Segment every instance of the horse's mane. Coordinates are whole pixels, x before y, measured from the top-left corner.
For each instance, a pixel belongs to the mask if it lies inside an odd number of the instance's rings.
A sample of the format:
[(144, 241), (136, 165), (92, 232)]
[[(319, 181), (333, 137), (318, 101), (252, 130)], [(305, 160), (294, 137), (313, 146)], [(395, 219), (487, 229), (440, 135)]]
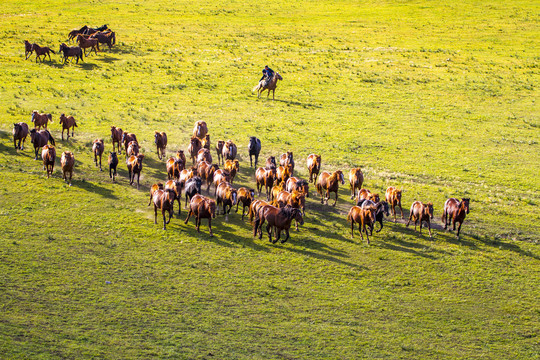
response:
[(280, 208), (279, 213), (283, 215), (288, 218), (293, 218), (298, 210), (299, 209), (294, 208), (289, 205), (284, 206), (286, 207)]

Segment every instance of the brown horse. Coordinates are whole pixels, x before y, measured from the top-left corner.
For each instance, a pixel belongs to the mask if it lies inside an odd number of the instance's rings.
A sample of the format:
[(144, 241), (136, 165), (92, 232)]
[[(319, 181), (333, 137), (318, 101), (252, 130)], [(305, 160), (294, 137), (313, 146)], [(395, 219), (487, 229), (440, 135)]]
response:
[(237, 160), (226, 160), (224, 167), (224, 170), (230, 173), (230, 181), (232, 184), (236, 175), (239, 170), (239, 161)]
[(165, 132), (161, 132), (155, 131), (154, 138), (155, 136), (155, 142), (157, 149), (157, 154), (159, 159), (162, 160), (163, 157), (165, 157), (165, 152), (167, 144), (167, 136)]
[(221, 182), (229, 182), (230, 180), (230, 174), (222, 169), (218, 169), (214, 171), (213, 180), (213, 184), (215, 188), (214, 196), (216, 196), (218, 187)]
[(166, 167), (169, 181), (171, 179), (179, 179), (181, 170), (184, 170), (185, 166), (182, 160), (178, 158), (172, 157), (170, 157), (166, 163)]
[(290, 168), (289, 166), (281, 166), (281, 165), (276, 169), (277, 183), (279, 184), (283, 183), (284, 185), (288, 179), (289, 179), (291, 175)]
[(111, 136), (113, 148), (113, 151), (115, 151), (115, 143), (117, 146), (118, 154), (120, 155), (121, 154), (121, 150), (120, 145), (122, 142), (123, 134), (123, 130), (120, 128), (115, 126), (111, 126)]
[[(222, 154), (225, 141), (221, 140), (219, 140), (216, 145), (216, 150), (218, 158), (218, 164), (224, 165), (223, 155)], [(221, 158), (221, 163), (220, 161)]]
[(212, 165), (212, 164), (206, 161), (202, 161), (197, 164), (197, 172), (201, 178), (202, 180), (206, 181), (207, 185), (207, 191), (209, 194), (209, 190), (211, 185), (213, 181), (214, 173), (218, 168), (217, 164)]
[(253, 88), (252, 92), (253, 92), (257, 91), (257, 95), (259, 99), (261, 94), (264, 90), (268, 90), (267, 98), (268, 97), (271, 90), (273, 93), (273, 99), (275, 99), (275, 90), (277, 86), (277, 81), (279, 80), (283, 80), (282, 76), (279, 73), (275, 72), (272, 78), (267, 82), (264, 79), (260, 81), (258, 85)]
[(396, 211), (395, 206), (399, 206), (401, 213), (401, 218), (403, 219), (404, 217), (402, 208), (401, 204), (402, 190), (400, 190), (392, 186), (388, 187), (386, 191), (385, 198), (389, 205), (392, 211), (392, 213), (394, 217), (394, 222), (396, 222)]
[(223, 149), (222, 154), (224, 160), (235, 160), (235, 159), (237, 155), (237, 147), (232, 140), (227, 140), (224, 145)]
[(118, 159), (116, 152), (112, 151), (114, 152), (110, 152), (108, 158), (109, 174), (111, 179), (112, 177), (113, 183), (115, 180), (115, 176), (117, 175), (117, 171)]
[(253, 200), (249, 208), (249, 213), (250, 223), (253, 224), (253, 220), (256, 215), (260, 209), (261, 208), (266, 205), (271, 205), (267, 202), (262, 200)]
[(83, 61), (83, 50), (78, 46), (74, 47), (70, 47), (63, 43), (60, 46), (59, 52), (63, 52), (63, 57), (64, 61), (63, 62), (65, 65), (70, 57), (76, 57), (76, 61), (77, 65), (79, 60)]
[(175, 192), (175, 196), (178, 203), (179, 208), (178, 215), (182, 214), (181, 213), (181, 194), (183, 186), (183, 185), (180, 181), (176, 180), (168, 180), (165, 184), (165, 189), (170, 189), (174, 191)]
[(363, 172), (362, 174), (361, 168), (352, 168), (349, 173), (349, 178), (351, 193), (351, 199), (355, 199), (357, 188), (359, 191), (362, 187), (362, 186), (364, 179)]
[(207, 125), (205, 121), (197, 121), (194, 126), (193, 131), (193, 137), (197, 137), (201, 141), (206, 138), (206, 134), (208, 133), (208, 129)]
[(102, 170), (102, 155), (105, 149), (103, 139), (94, 139), (92, 147), (92, 151), (94, 155), (94, 161), (96, 166), (98, 166), (98, 156), (99, 158), (99, 167), (101, 172)]
[(35, 43), (33, 43), (32, 46), (32, 50), (35, 52), (36, 56), (36, 64), (41, 56), (43, 56), (43, 58), (42, 62), (46, 60), (47, 55), (49, 57), (49, 61), (53, 61), (52, 60), (50, 56), (50, 51), (51, 53), (56, 54), (53, 50), (48, 47), (42, 47)]
[(30, 130), (31, 142), (33, 144), (35, 153), (35, 157), (34, 160), (37, 160), (38, 153), (38, 149), (40, 149), (44, 146), (49, 142), (53, 145), (55, 145), (55, 142), (52, 136), (48, 130), (42, 130), (38, 131), (35, 129)]
[(411, 206), (409, 219), (406, 225), (408, 227), (412, 219), (414, 222), (416, 232), (417, 221), (421, 222), (420, 223), (420, 228), (419, 232), (421, 235), (422, 225), (423, 220), (428, 224), (429, 236), (432, 237), (431, 230), (430, 222), (430, 218), (433, 219), (433, 205), (430, 201), (426, 204), (419, 201), (415, 201)]
[(62, 154), (61, 159), (61, 163), (63, 175), (63, 179), (67, 182), (67, 175), (69, 172), (69, 186), (71, 186), (71, 182), (73, 173), (73, 169), (75, 161), (73, 153), (70, 151), (64, 151)]
[[(300, 210), (290, 206), (286, 206), (282, 208), (277, 208), (267, 204), (260, 209), (255, 220), (254, 231), (254, 236), (256, 235), (258, 227), (261, 229), (259, 239), (262, 239), (262, 226), (265, 221), (268, 223), (266, 227), (270, 242), (275, 243), (280, 240), (281, 232), (283, 229), (286, 233), (286, 237), (280, 243), (285, 243), (289, 238), (289, 231), (292, 220), (296, 220), (301, 226), (304, 223), (302, 215)], [(271, 230), (273, 227), (277, 233), (274, 241), (272, 241)]]
[(202, 148), (198, 151), (197, 156), (196, 163), (198, 163), (202, 161), (205, 161), (211, 164), (213, 160), (209, 149), (204, 148)]
[(96, 32), (91, 35), (90, 36), (91, 39), (97, 39), (99, 43), (107, 45), (110, 50), (116, 42), (116, 39), (115, 32), (110, 31), (112, 32)]
[(308, 181), (295, 177), (291, 177), (286, 181), (285, 188), (288, 192), (298, 191), (304, 193), (306, 198), (309, 197), (309, 185)]
[(307, 165), (309, 172), (309, 182), (315, 182), (319, 174), (321, 166), (321, 155), (311, 154), (310, 154), (307, 159)]
[(192, 214), (196, 217), (196, 226), (197, 232), (200, 232), (200, 223), (202, 218), (208, 218), (208, 223), (210, 236), (212, 237), (211, 219), (216, 217), (216, 202), (209, 198), (203, 196), (198, 194), (191, 198), (190, 203), (189, 212), (185, 222), (186, 225)]
[(295, 165), (293, 157), (293, 153), (292, 151), (288, 151), (287, 153), (281, 155), (280, 158), (280, 165), (285, 167), (289, 167), (289, 168), (290, 173), (292, 177), (292, 173), (293, 175)]
[(144, 154), (140, 154), (136, 156), (133, 155), (128, 158), (127, 163), (128, 172), (129, 174), (130, 184), (131, 186), (134, 182), (135, 175), (137, 175), (137, 189), (139, 189), (139, 186), (140, 174), (142, 170), (142, 162), (144, 158)]
[[(164, 190), (158, 189), (153, 193), (153, 197), (152, 199), (154, 204), (155, 220), (154, 224), (157, 224), (157, 210), (160, 209), (162, 213), (163, 219), (163, 230), (166, 230), (166, 224), (169, 224), (173, 214), (173, 204), (176, 197), (175, 193), (172, 189), (168, 189)], [(168, 220), (166, 220), (165, 212), (169, 212), (169, 216)]]
[(126, 158), (128, 157), (127, 152), (129, 144), (132, 141), (136, 141), (137, 143), (137, 138), (135, 134), (131, 133), (123, 132), (121, 141), (124, 145), (125, 150), (126, 154)]
[(64, 131), (67, 129), (67, 139), (69, 139), (69, 130), (71, 127), (72, 133), (72, 138), (74, 134), (74, 127), (78, 127), (75, 120), (73, 116), (70, 116), (66, 117), (65, 114), (61, 114), (60, 119), (60, 123), (62, 126), (62, 140), (64, 140), (63, 135)]
[(68, 38), (67, 41), (69, 42), (76, 38), (78, 34), (84, 34), (84, 33), (88, 28), (87, 24), (86, 26), (85, 24), (82, 28), (78, 29), (74, 29), (68, 34)]
[(271, 157), (268, 157), (265, 164), (265, 168), (268, 169), (275, 169), (277, 168), (277, 164), (274, 156), (269, 156)]
[(137, 141), (131, 141), (130, 143), (129, 141), (128, 147), (126, 152), (126, 156), (128, 157), (133, 155), (137, 156), (139, 153), (140, 149), (139, 145)]
[(353, 206), (350, 210), (348, 214), (347, 220), (351, 223), (351, 237), (354, 238), (354, 224), (357, 223), (359, 224), (359, 232), (363, 241), (363, 236), (362, 232), (366, 232), (367, 243), (370, 244), (367, 228), (373, 229), (375, 221), (375, 216), (376, 206), (370, 206), (363, 208), (357, 206)]
[(47, 130), (47, 125), (49, 121), (52, 123), (52, 116), (49, 112), (48, 114), (42, 113), (37, 113), (39, 112), (35, 109), (32, 113), (31, 121), (33, 122), (35, 127), (34, 128), (41, 131), (41, 127), (43, 127)]
[[(20, 123), (15, 123), (13, 124), (14, 126), (12, 131), (15, 150), (16, 149), (24, 150), (24, 143), (29, 132), (29, 129), (27, 124), (23, 122), (18, 122)], [(18, 141), (18, 146), (17, 143), (17, 139)], [(21, 143), (22, 141), (22, 145), (21, 147)]]
[(369, 200), (373, 202), (374, 203), (378, 203), (380, 202), (380, 198), (379, 194), (375, 194), (371, 193), (371, 191), (367, 189), (360, 189), (358, 192), (356, 199), (356, 202), (358, 206), (365, 200)]
[(183, 150), (178, 150), (176, 153), (176, 158), (182, 160), (183, 164), (184, 164), (184, 168), (185, 168), (186, 162), (186, 158)]
[[(99, 42), (97, 39), (93, 38), (87, 38), (84, 36), (79, 34), (76, 39), (78, 43), (80, 48), (83, 49), (84, 55), (87, 56), (93, 51), (97, 56), (97, 51), (100, 51), (99, 46)], [(90, 52), (87, 54), (85, 50), (89, 48), (90, 48)]]
[(252, 202), (255, 198), (255, 191), (254, 189), (250, 189), (243, 187), (242, 187), (237, 190), (237, 204), (236, 211), (234, 212), (238, 212), (239, 203), (241, 202), (243, 206), (242, 215), (242, 221), (244, 218), (245, 212), (245, 208), (248, 207), (248, 211)]
[[(287, 205), (302, 210), (302, 215), (305, 216), (305, 196), (302, 192), (294, 191), (291, 193), (287, 191), (282, 191), (277, 194), (275, 202), (278, 208), (285, 207)], [(298, 231), (298, 224), (296, 221), (296, 231)]]
[(277, 184), (272, 187), (271, 192), (271, 203), (273, 206), (277, 206), (278, 204), (276, 200), (277, 200), (277, 197), (280, 192), (284, 191), (284, 183), (280, 183), (282, 184)]
[(325, 170), (320, 174), (316, 183), (316, 188), (317, 192), (321, 195), (321, 203), (324, 204), (324, 202), (328, 203), (330, 192), (334, 192), (336, 194), (334, 203), (332, 206), (336, 206), (338, 195), (339, 183), (344, 184), (345, 183), (342, 171), (338, 170), (331, 174)]
[(227, 182), (223, 181), (218, 186), (216, 190), (216, 202), (217, 206), (223, 203), (223, 214), (229, 214), (233, 206), (237, 204), (237, 190), (233, 188), (231, 184)]
[(194, 136), (190, 139), (190, 143), (187, 150), (192, 160), (193, 164), (196, 164), (196, 159), (199, 151), (202, 147), (202, 145), (200, 139)]
[(453, 230), (456, 231), (456, 221), (459, 225), (457, 232), (457, 238), (459, 238), (460, 230), (463, 222), (467, 214), (469, 214), (469, 208), (470, 198), (462, 198), (460, 202), (457, 198), (450, 198), (445, 201), (442, 219), (445, 225), (444, 229), (446, 230), (451, 221), (453, 224)]
[(50, 174), (52, 176), (54, 168), (56, 155), (56, 151), (54, 146), (50, 145), (44, 145), (42, 149), (42, 153), (41, 153), (43, 161), (43, 169), (47, 171), (47, 177), (48, 179)]
[(260, 197), (263, 186), (264, 186), (266, 191), (267, 201), (271, 200), (270, 199), (270, 191), (273, 185), (275, 180), (277, 180), (277, 174), (275, 168), (271, 169), (266, 169), (259, 167), (256, 171), (256, 176), (257, 189)]
[(208, 134), (206, 134), (204, 140), (203, 138), (201, 142), (203, 147), (204, 148), (210, 150), (211, 148), (211, 144), (210, 135)]
[(24, 41), (25, 47), (25, 60), (27, 60), (31, 55), (33, 51), (33, 49), (32, 44), (26, 40)]

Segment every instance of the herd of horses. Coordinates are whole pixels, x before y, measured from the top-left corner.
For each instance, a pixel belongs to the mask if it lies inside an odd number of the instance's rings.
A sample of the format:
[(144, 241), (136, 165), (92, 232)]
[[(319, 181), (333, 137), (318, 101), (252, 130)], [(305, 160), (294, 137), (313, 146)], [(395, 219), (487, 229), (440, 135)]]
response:
[[(83, 61), (83, 56), (91, 55), (92, 51), (96, 54), (100, 51), (99, 44), (106, 44), (110, 50), (116, 43), (116, 33), (110, 29), (105, 25), (95, 28), (91, 28), (86, 25), (78, 29), (71, 30), (68, 36), (68, 42), (75, 40), (79, 46), (69, 46), (64, 43), (60, 45), (58, 52), (62, 54), (64, 64), (68, 62), (71, 58), (75, 58), (76, 62)], [(40, 59), (42, 63), (48, 57), (52, 61), (50, 53), (56, 54), (56, 52), (49, 47), (36, 44), (25, 40), (25, 59), (28, 59), (34, 52), (36, 56), (36, 63)], [(85, 53), (89, 49), (88, 55)]]
[[(174, 212), (174, 201), (178, 202), (178, 215), (181, 215), (181, 196), (185, 195), (185, 205), (188, 209), (186, 224), (193, 215), (199, 232), (201, 219), (208, 219), (209, 232), (212, 237), (211, 221), (220, 211), (227, 216), (233, 207), (242, 204), (242, 221), (247, 215), (253, 227), (253, 235), (262, 238), (264, 223), (269, 240), (274, 243), (280, 240), (284, 244), (289, 238), (289, 230), (294, 219), (296, 231), (304, 222), (306, 198), (310, 196), (309, 185), (313, 183), (322, 205), (327, 204), (333, 192), (335, 196), (332, 206), (337, 205), (339, 186), (345, 184), (343, 171), (321, 171), (321, 155), (311, 154), (307, 157), (308, 181), (295, 176), (295, 162), (293, 152), (289, 151), (277, 158), (273, 156), (268, 157), (263, 166), (257, 166), (262, 146), (259, 138), (250, 137), (248, 148), (250, 167), (255, 167), (255, 188), (235, 187), (233, 183), (240, 169), (237, 145), (231, 140), (220, 140), (212, 147), (206, 121), (196, 121), (186, 153), (181, 149), (165, 160), (167, 180), (152, 185), (150, 191), (150, 204), (154, 204), (155, 224), (160, 210), (163, 220), (163, 230), (171, 220)], [(378, 194), (363, 188), (364, 178), (361, 168), (354, 168), (349, 170), (349, 186), (354, 203), (347, 215), (353, 237), (356, 223), (362, 240), (365, 233), (368, 244), (376, 223), (380, 224), (376, 232), (382, 231), (384, 217), (392, 215), (396, 223), (398, 207), (403, 220), (402, 190), (392, 186), (387, 188), (383, 200)], [(13, 125), (14, 149), (23, 150), (26, 137), (30, 133), (36, 161), (40, 150), (47, 177), (52, 175), (56, 158), (55, 141), (47, 127), (48, 122), (52, 122), (52, 115), (32, 112), (34, 129), (30, 130), (24, 121)], [(117, 173), (118, 157), (124, 150), (130, 185), (134, 184), (136, 176), (138, 190), (145, 154), (141, 153), (136, 135), (111, 125), (112, 151), (108, 155), (109, 175), (114, 183)], [(444, 203), (442, 218), (445, 230), (451, 224), (459, 237), (462, 223), (469, 212), (469, 199), (450, 198)], [(406, 227), (413, 221), (416, 229), (419, 224), (421, 234), (423, 223), (427, 224), (428, 230), (431, 238), (431, 221), (434, 216), (433, 202), (413, 201)], [(75, 156), (71, 151), (65, 151), (62, 155), (61, 162), (64, 180), (71, 184)], [(167, 136), (165, 132), (154, 131), (154, 141), (159, 160), (166, 159)], [(95, 139), (92, 144), (95, 165), (102, 171), (101, 159), (105, 149), (104, 139)], [(74, 117), (61, 114), (62, 136), (66, 129), (72, 131), (77, 125)], [(217, 153), (217, 163), (213, 162), (211, 150)], [(256, 193), (261, 196), (264, 188), (265, 195), (263, 199), (256, 199)], [(207, 196), (203, 195), (203, 185), (206, 185)], [(285, 232), (285, 237), (281, 240), (281, 232)], [(209, 195), (214, 185), (213, 197)]]

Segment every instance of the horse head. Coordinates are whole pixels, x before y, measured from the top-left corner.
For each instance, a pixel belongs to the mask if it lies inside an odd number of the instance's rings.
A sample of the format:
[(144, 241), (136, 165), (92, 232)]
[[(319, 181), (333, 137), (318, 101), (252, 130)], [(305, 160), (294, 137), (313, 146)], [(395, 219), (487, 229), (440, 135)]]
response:
[(428, 202), (426, 205), (427, 211), (427, 215), (429, 215), (432, 220), (434, 216), (434, 214), (433, 216), (434, 212), (433, 204), (432, 202)]

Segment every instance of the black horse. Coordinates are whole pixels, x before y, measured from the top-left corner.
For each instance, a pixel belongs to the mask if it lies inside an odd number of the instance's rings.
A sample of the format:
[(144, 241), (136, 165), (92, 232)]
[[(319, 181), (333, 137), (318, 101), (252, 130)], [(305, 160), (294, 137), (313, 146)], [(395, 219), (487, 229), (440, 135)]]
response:
[(250, 159), (251, 167), (253, 167), (252, 155), (253, 156), (255, 156), (255, 168), (257, 165), (259, 154), (261, 150), (261, 141), (257, 138), (253, 136), (250, 139), (249, 145), (248, 147)]
[[(364, 199), (362, 199), (358, 201), (357, 206), (359, 206), (363, 207), (372, 205), (376, 207), (375, 217), (375, 221), (380, 223), (380, 228), (375, 232), (379, 232), (381, 231), (383, 227), (383, 223), (384, 215), (388, 216), (390, 215), (389, 210), (389, 206), (387, 202), (383, 201), (376, 203), (370, 200)], [(370, 230), (371, 230), (371, 235), (373, 230), (374, 224), (373, 224)]]
[(108, 29), (108, 27), (106, 24), (96, 28), (92, 28), (88, 27), (84, 30), (83, 35), (90, 35), (94, 33), (103, 31)]

